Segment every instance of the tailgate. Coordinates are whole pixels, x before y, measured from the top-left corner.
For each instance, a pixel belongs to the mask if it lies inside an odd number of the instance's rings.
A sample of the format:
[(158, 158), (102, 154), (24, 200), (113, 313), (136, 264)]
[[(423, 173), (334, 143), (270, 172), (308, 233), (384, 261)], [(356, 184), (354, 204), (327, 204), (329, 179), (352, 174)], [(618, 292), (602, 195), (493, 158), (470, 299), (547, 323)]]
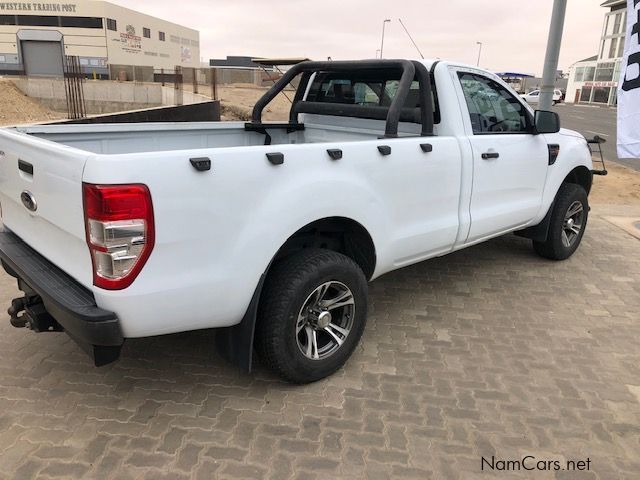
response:
[(89, 154), (83, 151), (31, 136), (12, 129), (0, 129), (0, 198), (3, 224), (44, 257), (87, 287), (92, 287), (92, 270), (90, 254), (86, 242), (82, 194), (82, 178), (84, 166)]

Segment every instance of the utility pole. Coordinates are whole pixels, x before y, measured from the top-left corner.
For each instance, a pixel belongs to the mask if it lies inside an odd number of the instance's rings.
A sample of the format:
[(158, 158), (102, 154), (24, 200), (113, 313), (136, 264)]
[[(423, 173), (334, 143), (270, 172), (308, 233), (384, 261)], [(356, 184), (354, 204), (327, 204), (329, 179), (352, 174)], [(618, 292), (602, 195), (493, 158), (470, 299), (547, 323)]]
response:
[(382, 31), (382, 35), (380, 53), (380, 59), (384, 58), (383, 57), (384, 40), (385, 28), (386, 23), (391, 22), (391, 20), (389, 19), (385, 19), (383, 22)]
[(539, 110), (550, 110), (553, 102), (553, 97), (557, 73), (557, 69), (562, 37), (566, 10), (567, 0), (554, 0), (552, 15), (544, 64), (543, 79), (540, 93), (539, 106)]
[(476, 42), (479, 47), (479, 49), (477, 61), (477, 65), (479, 68), (483, 43), (478, 41), (479, 42)]

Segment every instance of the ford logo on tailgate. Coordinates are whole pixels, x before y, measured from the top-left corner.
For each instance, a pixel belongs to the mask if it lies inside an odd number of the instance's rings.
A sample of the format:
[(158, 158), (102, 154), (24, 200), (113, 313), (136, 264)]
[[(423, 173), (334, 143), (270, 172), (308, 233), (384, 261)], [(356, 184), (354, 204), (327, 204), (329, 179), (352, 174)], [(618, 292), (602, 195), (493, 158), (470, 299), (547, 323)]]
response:
[(23, 204), (29, 211), (34, 212), (37, 210), (37, 204), (36, 200), (34, 196), (31, 192), (25, 190), (21, 194), (21, 200)]

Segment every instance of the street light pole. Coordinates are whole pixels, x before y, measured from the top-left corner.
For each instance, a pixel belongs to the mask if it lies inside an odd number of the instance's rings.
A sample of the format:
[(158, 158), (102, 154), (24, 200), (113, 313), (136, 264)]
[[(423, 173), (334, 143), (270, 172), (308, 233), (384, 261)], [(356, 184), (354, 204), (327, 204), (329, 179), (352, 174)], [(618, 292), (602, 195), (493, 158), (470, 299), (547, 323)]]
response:
[(567, 0), (554, 0), (552, 15), (544, 64), (543, 79), (540, 91), (539, 106), (539, 110), (550, 110), (553, 102), (553, 97), (557, 72), (558, 61), (561, 44), (565, 16), (567, 3)]
[(477, 62), (477, 66), (479, 67), (481, 55), (483, 43), (478, 41), (479, 42), (476, 42), (479, 47)]
[(382, 31), (382, 35), (380, 53), (380, 59), (384, 58), (383, 57), (384, 40), (385, 28), (386, 23), (391, 22), (391, 20), (389, 19), (385, 19), (383, 22)]

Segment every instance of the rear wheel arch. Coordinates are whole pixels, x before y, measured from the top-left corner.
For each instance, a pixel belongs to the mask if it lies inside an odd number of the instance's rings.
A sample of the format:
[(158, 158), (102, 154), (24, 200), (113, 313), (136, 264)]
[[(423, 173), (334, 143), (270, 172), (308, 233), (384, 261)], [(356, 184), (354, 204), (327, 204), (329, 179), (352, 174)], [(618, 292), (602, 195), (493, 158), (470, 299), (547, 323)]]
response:
[(240, 323), (231, 327), (220, 329), (216, 336), (216, 341), (220, 354), (232, 363), (246, 371), (251, 371), (258, 311), (264, 292), (263, 288), (273, 266), (277, 261), (294, 254), (304, 249), (322, 249), (334, 251), (343, 254), (355, 262), (364, 274), (366, 280), (370, 280), (375, 270), (377, 259), (375, 245), (369, 231), (358, 222), (352, 219), (344, 217), (327, 217), (309, 223), (292, 234), (280, 247), (261, 276), (246, 312)]
[(376, 265), (377, 260), (375, 244), (369, 232), (361, 223), (349, 218), (335, 216), (337, 217), (328, 217), (311, 222), (298, 230), (289, 237), (280, 248), (274, 257), (274, 261), (306, 248), (323, 248), (341, 253), (352, 259), (362, 270), (368, 280), (372, 278)]

